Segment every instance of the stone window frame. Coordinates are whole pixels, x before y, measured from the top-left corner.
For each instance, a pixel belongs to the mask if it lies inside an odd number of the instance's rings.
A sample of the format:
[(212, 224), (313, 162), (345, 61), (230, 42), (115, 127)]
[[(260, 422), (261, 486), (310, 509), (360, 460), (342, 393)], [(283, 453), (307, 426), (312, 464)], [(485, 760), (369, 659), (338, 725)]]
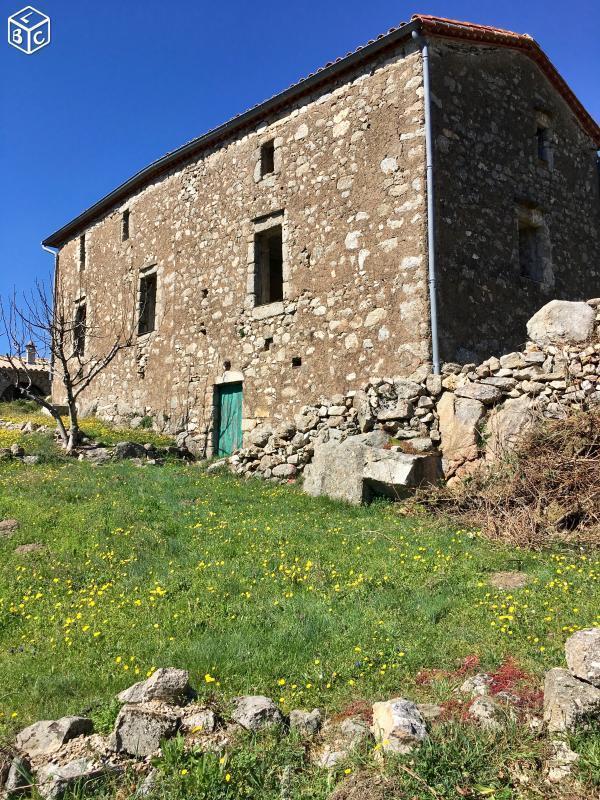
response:
[(537, 163), (541, 166), (544, 166), (550, 170), (554, 169), (554, 150), (555, 138), (551, 113), (547, 110), (537, 108), (535, 115), (535, 149)]
[[(82, 357), (84, 357), (87, 344), (87, 331), (90, 327), (89, 323), (90, 319), (90, 308), (86, 294), (82, 294), (73, 301), (74, 310), (73, 313), (73, 352)], [(79, 353), (76, 352), (76, 334), (75, 330), (77, 323), (78, 316), (83, 307), (85, 310), (84, 332), (83, 339), (83, 350)]]
[[(150, 336), (158, 331), (159, 325), (159, 313), (161, 306), (161, 289), (160, 272), (157, 262), (143, 267), (139, 268), (137, 278), (136, 310), (137, 315), (136, 328), (136, 335), (139, 342), (146, 342)], [(156, 290), (154, 314), (154, 328), (143, 333), (139, 333), (139, 325), (141, 310), (141, 290), (142, 280), (151, 275), (156, 275)]]
[[(288, 236), (287, 214), (284, 209), (253, 219), (248, 241), (247, 280), (246, 295), (246, 307), (251, 313), (253, 319), (260, 320), (283, 314), (285, 305), (291, 295), (291, 271), (289, 262), (287, 242)], [(256, 304), (256, 279), (257, 257), (255, 243), (255, 234), (281, 226), (282, 240), (282, 289), (283, 299), (272, 303), (259, 305)]]
[(78, 263), (78, 268), (80, 272), (85, 271), (87, 262), (87, 250), (88, 246), (87, 237), (87, 233), (85, 232), (80, 234), (78, 238), (78, 247), (77, 251)]
[[(520, 202), (516, 206), (515, 224), (516, 242), (516, 265), (521, 279), (549, 291), (554, 288), (555, 280), (552, 256), (552, 248), (549, 229), (542, 209), (533, 204)], [(541, 276), (539, 280), (522, 273), (521, 268), (519, 249), (519, 231), (523, 228), (532, 228), (538, 231), (538, 244), (541, 269)]]
[[(255, 183), (264, 185), (270, 188), (274, 186), (276, 178), (281, 171), (282, 165), (281, 138), (273, 135), (265, 136), (260, 138), (254, 151), (254, 179)], [(273, 160), (274, 168), (272, 172), (262, 173), (262, 147), (270, 142), (273, 142), (274, 151), (273, 154)]]

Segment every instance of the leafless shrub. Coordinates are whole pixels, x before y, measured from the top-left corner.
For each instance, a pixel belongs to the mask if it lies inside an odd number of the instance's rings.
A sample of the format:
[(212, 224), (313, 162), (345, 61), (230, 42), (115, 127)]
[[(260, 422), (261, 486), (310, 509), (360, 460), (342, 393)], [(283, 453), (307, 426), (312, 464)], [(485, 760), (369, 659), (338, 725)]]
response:
[(522, 546), (539, 547), (557, 539), (582, 544), (600, 544), (600, 408), (587, 411), (578, 411), (560, 420), (538, 419), (511, 453), (488, 465), (484, 465), (469, 477), (420, 498), (430, 509), (460, 517), (462, 521), (478, 526), (489, 537)]

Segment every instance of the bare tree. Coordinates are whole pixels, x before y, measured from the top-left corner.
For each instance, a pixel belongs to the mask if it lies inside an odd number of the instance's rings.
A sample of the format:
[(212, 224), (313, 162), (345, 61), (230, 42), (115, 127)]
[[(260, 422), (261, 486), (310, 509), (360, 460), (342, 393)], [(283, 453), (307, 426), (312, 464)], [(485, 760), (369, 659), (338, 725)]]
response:
[[(48, 286), (38, 281), (33, 289), (19, 301), (15, 292), (6, 300), (0, 298), (0, 315), (11, 352), (6, 357), (12, 371), (15, 389), (23, 396), (47, 410), (55, 420), (63, 447), (68, 452), (72, 452), (81, 439), (78, 411), (78, 401), (81, 395), (122, 350), (131, 347), (135, 340), (139, 314), (135, 297), (123, 306), (119, 319), (112, 319), (109, 331), (89, 322), (85, 302), (73, 301), (57, 275), (52, 299)], [(35, 375), (27, 363), (26, 352), (29, 343), (33, 343), (38, 353), (50, 356), (53, 383), (62, 385), (64, 403), (68, 410), (68, 427), (64, 424), (58, 404), (43, 397), (34, 391)]]

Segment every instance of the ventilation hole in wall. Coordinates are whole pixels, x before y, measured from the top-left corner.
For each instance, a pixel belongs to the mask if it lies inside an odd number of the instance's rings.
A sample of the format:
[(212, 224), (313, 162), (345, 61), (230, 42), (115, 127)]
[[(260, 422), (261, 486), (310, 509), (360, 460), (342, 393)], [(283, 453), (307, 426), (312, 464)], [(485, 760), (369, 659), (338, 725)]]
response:
[(199, 330), (200, 334), (204, 335), (205, 336), (207, 335), (207, 331), (205, 327), (203, 325)]
[(205, 298), (208, 296), (208, 292), (209, 293), (207, 288), (203, 288), (201, 291), (202, 297)]
[(297, 368), (301, 366), (302, 362), (302, 358), (298, 356), (294, 356), (296, 357), (293, 357), (291, 363), (293, 368)]
[(273, 337), (266, 337), (264, 341), (263, 351), (269, 351), (273, 343)]
[(231, 361), (229, 360), (225, 360), (223, 364), (223, 367), (225, 371), (227, 371), (231, 370)]

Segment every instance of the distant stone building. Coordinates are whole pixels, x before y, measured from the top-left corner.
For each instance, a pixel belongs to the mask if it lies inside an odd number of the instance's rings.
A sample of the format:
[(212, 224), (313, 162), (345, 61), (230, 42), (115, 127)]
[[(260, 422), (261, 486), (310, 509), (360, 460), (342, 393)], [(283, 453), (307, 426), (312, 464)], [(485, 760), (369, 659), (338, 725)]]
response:
[(468, 362), (513, 349), (525, 341), (525, 321), (551, 298), (576, 299), (600, 295), (600, 197), (597, 161), (600, 130), (532, 38), (494, 28), (420, 15), (317, 72), (278, 95), (157, 160), (43, 242), (57, 248), (58, 279), (84, 317), (108, 331), (137, 291), (139, 322), (136, 346), (122, 352), (86, 393), (84, 408), (113, 419), (150, 415), (167, 431), (189, 430), (202, 448), (228, 452), (261, 420), (288, 420), (306, 403), (359, 388), (373, 375), (408, 375), (434, 360)]
[(6, 402), (23, 398), (18, 387), (28, 387), (35, 394), (45, 397), (49, 396), (51, 392), (51, 374), (49, 361), (38, 356), (34, 344), (29, 344), (26, 349), (27, 353), (24, 359), (13, 356), (9, 358), (0, 355), (0, 402)]

